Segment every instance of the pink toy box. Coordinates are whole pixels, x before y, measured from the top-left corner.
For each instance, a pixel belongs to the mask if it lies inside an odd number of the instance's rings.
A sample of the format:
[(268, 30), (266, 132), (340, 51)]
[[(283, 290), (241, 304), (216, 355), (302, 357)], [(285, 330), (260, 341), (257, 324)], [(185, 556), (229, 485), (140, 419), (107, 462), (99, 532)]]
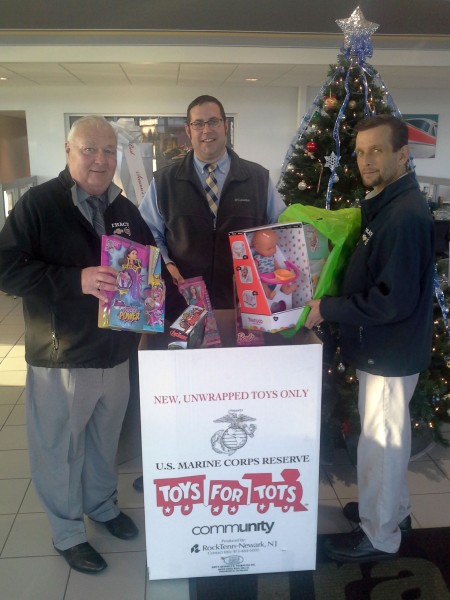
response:
[(243, 328), (273, 333), (294, 327), (301, 315), (307, 301), (311, 299), (322, 267), (328, 255), (328, 240), (311, 225), (300, 223), (289, 223), (285, 224), (275, 224), (229, 233), (236, 286), (241, 312)]

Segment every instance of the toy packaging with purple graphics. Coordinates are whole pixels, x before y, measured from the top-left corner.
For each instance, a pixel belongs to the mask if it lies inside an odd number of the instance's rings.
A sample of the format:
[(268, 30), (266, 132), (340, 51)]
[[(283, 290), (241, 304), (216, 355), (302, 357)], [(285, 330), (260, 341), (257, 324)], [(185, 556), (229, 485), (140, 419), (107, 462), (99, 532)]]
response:
[(114, 267), (118, 271), (117, 278), (117, 290), (113, 292), (106, 292), (108, 300), (104, 305), (100, 302), (98, 327), (141, 332), (164, 332), (165, 302), (165, 285), (161, 275), (161, 259), (159, 249), (153, 246), (145, 246), (123, 237), (116, 235), (102, 236), (102, 245), (101, 264)]
[(311, 299), (322, 268), (329, 253), (327, 238), (321, 234), (311, 225), (300, 223), (287, 223), (270, 225), (229, 233), (236, 287), (240, 306), (243, 328), (259, 331), (276, 332), (293, 328), (302, 314), (306, 302)]

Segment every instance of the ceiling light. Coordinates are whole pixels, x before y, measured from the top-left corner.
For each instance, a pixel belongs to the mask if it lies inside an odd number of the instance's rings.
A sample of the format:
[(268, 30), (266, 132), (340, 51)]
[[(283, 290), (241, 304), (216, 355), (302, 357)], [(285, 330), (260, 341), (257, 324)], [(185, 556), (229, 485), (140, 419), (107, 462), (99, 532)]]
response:
[(9, 79), (6, 77), (2, 77), (4, 76), (0, 77), (0, 81), (6, 81)]
[(260, 79), (258, 78), (246, 78), (245, 81), (252, 82), (256, 82)]

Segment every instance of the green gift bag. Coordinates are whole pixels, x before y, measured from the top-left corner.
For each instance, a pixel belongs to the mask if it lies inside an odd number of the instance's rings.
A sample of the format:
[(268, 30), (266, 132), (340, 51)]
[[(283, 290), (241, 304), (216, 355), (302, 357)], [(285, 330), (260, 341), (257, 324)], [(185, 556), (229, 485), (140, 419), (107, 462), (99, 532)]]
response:
[[(330, 253), (323, 267), (314, 293), (313, 298), (318, 299), (326, 295), (338, 296), (346, 265), (360, 235), (361, 219), (361, 213), (359, 208), (340, 209), (335, 211), (299, 204), (292, 204), (278, 218), (279, 223), (301, 222), (310, 224), (319, 232), (328, 238), (331, 249)], [(308, 306), (301, 314), (295, 328), (282, 332), (288, 337), (293, 336), (304, 324), (310, 310)]]

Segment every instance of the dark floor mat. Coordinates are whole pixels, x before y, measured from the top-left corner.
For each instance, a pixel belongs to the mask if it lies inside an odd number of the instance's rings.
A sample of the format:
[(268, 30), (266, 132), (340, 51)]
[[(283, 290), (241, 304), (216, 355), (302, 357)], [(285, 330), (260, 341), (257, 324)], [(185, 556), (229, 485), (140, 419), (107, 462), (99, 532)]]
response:
[(361, 564), (354, 563), (341, 564), (328, 560), (323, 551), (324, 538), (334, 536), (318, 536), (317, 567), (315, 571), (222, 577), (200, 578), (190, 580), (190, 600), (372, 600), (443, 600), (450, 599), (450, 528), (435, 528), (431, 529), (416, 529), (403, 541), (399, 557), (394, 560)]

